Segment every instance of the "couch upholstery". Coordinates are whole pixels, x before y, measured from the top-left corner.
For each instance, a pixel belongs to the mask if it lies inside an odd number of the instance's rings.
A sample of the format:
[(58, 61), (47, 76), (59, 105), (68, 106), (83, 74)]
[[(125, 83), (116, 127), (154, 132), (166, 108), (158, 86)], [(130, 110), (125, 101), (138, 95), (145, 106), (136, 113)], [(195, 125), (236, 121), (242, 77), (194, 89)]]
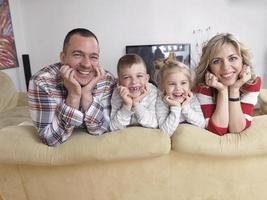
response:
[(267, 114), (267, 89), (261, 89), (260, 96), (259, 94), (258, 100), (259, 98), (260, 112), (262, 114)]
[[(19, 94), (13, 93), (17, 98), (8, 97), (14, 101), (11, 106), (1, 106), (0, 117), (0, 199), (7, 200), (71, 200), (76, 199), (83, 200), (135, 200), (139, 199), (146, 200), (174, 200), (179, 199), (194, 200), (253, 199), (262, 200), (267, 198), (267, 136), (266, 132), (267, 126), (267, 115), (256, 116), (251, 127), (240, 134), (229, 134), (221, 137), (197, 127), (185, 124), (179, 126), (171, 139), (157, 129), (150, 129), (138, 127), (127, 128), (123, 130), (105, 134), (98, 137), (89, 135), (83, 130), (77, 129), (68, 141), (57, 147), (50, 147), (41, 143), (37, 136), (36, 129), (32, 126), (24, 94)], [(12, 85), (12, 81), (0, 71), (0, 82), (2, 83), (2, 77)], [(6, 105), (10, 103), (0, 99), (1, 104)]]

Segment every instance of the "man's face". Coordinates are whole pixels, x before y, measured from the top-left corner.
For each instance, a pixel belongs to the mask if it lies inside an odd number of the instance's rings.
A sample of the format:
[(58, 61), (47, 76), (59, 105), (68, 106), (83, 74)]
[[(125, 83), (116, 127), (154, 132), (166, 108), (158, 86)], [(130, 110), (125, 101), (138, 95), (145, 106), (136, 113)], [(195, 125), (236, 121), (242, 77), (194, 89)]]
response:
[(96, 68), (98, 67), (99, 63), (99, 46), (95, 38), (93, 37), (84, 37), (77, 34), (71, 37), (65, 51), (62, 52), (60, 56), (62, 64), (67, 65), (75, 70), (74, 78), (78, 81), (81, 86), (85, 86), (86, 85), (95, 77), (96, 73)]

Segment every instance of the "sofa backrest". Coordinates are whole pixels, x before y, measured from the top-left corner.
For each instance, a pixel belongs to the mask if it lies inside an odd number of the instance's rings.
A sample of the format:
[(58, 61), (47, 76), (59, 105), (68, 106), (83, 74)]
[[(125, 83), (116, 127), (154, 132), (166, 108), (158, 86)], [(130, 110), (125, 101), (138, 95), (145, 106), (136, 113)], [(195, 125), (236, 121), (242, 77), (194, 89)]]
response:
[(0, 112), (2, 112), (13, 108), (16, 107), (18, 99), (18, 94), (14, 84), (13, 83), (10, 77), (5, 73), (1, 71), (0, 72)]

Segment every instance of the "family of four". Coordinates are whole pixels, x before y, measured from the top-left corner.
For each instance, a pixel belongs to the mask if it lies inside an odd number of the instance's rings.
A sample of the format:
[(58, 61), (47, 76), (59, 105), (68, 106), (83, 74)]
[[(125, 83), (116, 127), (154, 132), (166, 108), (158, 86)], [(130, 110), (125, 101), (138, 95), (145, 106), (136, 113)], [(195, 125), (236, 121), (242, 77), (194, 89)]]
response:
[(123, 129), (131, 125), (137, 125), (149, 128), (160, 128), (170, 137), (180, 123), (189, 123), (206, 129), (221, 136), (227, 133), (239, 133), (251, 125), (254, 105), (256, 104), (261, 84), (261, 79), (255, 75), (248, 50), (231, 34), (219, 34), (210, 39), (202, 49), (202, 55), (196, 70), (196, 78), (190, 68), (182, 63), (177, 61), (174, 54), (170, 54), (168, 58), (155, 61), (155, 66), (159, 73), (159, 82), (157, 87), (150, 83), (145, 63), (140, 56), (133, 54), (127, 54), (120, 58), (117, 65), (117, 71), (118, 79), (99, 65), (99, 43), (96, 35), (87, 29), (79, 28), (72, 30), (66, 35), (60, 57), (60, 62), (45, 67), (33, 75), (30, 82), (28, 94), (31, 116), (38, 131), (39, 136), (44, 143), (50, 146), (55, 146), (67, 140), (73, 132), (74, 128), (86, 128), (91, 135), (99, 135), (111, 131)]

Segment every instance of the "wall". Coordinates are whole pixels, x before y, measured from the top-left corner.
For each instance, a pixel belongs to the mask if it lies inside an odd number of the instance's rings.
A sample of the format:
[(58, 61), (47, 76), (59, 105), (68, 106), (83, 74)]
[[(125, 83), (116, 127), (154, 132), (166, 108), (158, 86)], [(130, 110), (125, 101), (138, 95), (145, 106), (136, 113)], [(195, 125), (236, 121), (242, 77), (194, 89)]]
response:
[[(30, 59), (33, 73), (44, 66), (59, 60), (59, 55), (65, 35), (70, 29), (77, 27), (86, 27), (96, 33), (100, 42), (101, 48), (101, 64), (115, 74), (116, 64), (119, 58), (125, 51), (125, 45), (138, 44), (173, 43), (179, 42), (192, 43), (193, 57), (196, 58), (197, 52), (195, 48), (195, 43), (206, 39), (212, 36), (218, 32), (232, 32), (237, 36), (250, 48), (254, 55), (254, 62), (258, 75), (267, 77), (267, 72), (264, 72), (264, 67), (267, 63), (266, 57), (267, 47), (267, 5), (266, 0), (255, 0), (251, 2), (247, 0), (216, 0), (205, 0), (201, 1), (197, 0), (134, 0), (78, 0), (74, 1), (70, 0), (56, 0), (52, 1), (32, 0), (9, 0), (12, 14), (13, 25), (17, 48), (19, 57), (26, 53), (30, 54)], [(18, 68), (14, 69), (5, 70), (14, 80), (18, 89), (24, 92), (25, 86), (22, 66)], [(193, 30), (201, 29), (204, 30), (210, 26), (210, 31), (199, 34), (194, 34)], [(21, 58), (18, 62), (22, 65)]]

